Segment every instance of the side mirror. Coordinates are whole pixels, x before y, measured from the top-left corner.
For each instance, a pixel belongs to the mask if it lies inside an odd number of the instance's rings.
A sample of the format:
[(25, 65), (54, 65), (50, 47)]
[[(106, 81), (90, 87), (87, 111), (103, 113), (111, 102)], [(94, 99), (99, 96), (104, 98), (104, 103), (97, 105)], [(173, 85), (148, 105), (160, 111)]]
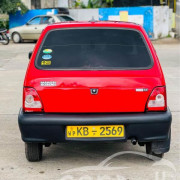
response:
[(30, 59), (32, 55), (33, 51), (30, 51), (28, 56), (29, 58)]

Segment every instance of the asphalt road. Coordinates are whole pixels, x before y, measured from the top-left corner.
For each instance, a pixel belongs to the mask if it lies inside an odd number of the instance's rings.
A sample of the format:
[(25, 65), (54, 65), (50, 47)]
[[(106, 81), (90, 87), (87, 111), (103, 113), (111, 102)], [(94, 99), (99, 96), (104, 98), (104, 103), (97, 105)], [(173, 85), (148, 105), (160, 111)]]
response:
[[(22, 91), (23, 81), (27, 65), (28, 65), (28, 52), (33, 49), (35, 44), (31, 43), (15, 44), (10, 44), (7, 46), (0, 45), (0, 180), (17, 179), (19, 180), (24, 179), (28, 180), (31, 179), (65, 179), (69, 180), (73, 179), (84, 180), (91, 180), (130, 179), (154, 179), (158, 180), (173, 179), (180, 179), (180, 105), (180, 41), (169, 39), (154, 41), (154, 44), (166, 77), (168, 97), (168, 104), (173, 114), (172, 133), (172, 141), (170, 151), (165, 155), (163, 160), (159, 161), (150, 160), (145, 157), (145, 147), (133, 146), (130, 142), (124, 143), (66, 143), (54, 145), (48, 148), (44, 148), (44, 154), (42, 162), (31, 163), (26, 160), (24, 153), (24, 144), (21, 139), (20, 133), (18, 128), (17, 117), (22, 100)], [(114, 158), (112, 157), (103, 163), (105, 159), (114, 154)]]

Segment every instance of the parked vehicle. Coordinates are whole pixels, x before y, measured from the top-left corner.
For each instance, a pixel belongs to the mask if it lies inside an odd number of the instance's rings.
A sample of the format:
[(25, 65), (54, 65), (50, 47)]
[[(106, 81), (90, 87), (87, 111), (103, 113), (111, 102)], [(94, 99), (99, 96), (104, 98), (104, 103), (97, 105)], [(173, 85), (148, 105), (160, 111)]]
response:
[(58, 22), (74, 21), (74, 19), (68, 15), (62, 14), (58, 14), (56, 15), (45, 15), (37, 16), (33, 18), (24, 25), (19, 27), (17, 27), (10, 29), (11, 37), (14, 43), (19, 43), (24, 41), (25, 40), (37, 40), (39, 37), (44, 28), (49, 24), (52, 24)]
[(7, 29), (0, 29), (0, 43), (2, 43), (4, 45), (8, 45), (9, 43), (9, 38), (7, 33)]
[(163, 73), (155, 50), (144, 29), (140, 26), (132, 23), (118, 22), (92, 22), (85, 22), (63, 23), (48, 26), (42, 33), (38, 41), (32, 54), (30, 53), (30, 62), (25, 77), (23, 93), (23, 105), (18, 118), (22, 139), (25, 143), (25, 148), (26, 156), (29, 161), (39, 161), (42, 157), (42, 153), (43, 145), (48, 146), (52, 143), (60, 143), (66, 141), (116, 141), (118, 142), (130, 140), (134, 146), (137, 142), (140, 146), (146, 146), (146, 153), (157, 156), (161, 158), (165, 152), (168, 152), (170, 147), (171, 127), (171, 112), (167, 106), (166, 89), (166, 85)]

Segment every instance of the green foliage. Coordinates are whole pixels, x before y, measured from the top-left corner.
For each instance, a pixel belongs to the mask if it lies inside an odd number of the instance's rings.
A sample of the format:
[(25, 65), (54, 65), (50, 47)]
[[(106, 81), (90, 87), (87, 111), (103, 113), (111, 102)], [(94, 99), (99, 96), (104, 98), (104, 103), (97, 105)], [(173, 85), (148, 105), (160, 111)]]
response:
[(99, 0), (89, 0), (88, 3), (87, 8), (100, 8), (102, 2)]
[(115, 0), (103, 0), (103, 5), (106, 7), (113, 7), (113, 1)]
[(86, 8), (85, 4), (81, 1), (80, 0), (76, 0), (78, 1), (75, 1), (74, 6), (76, 8), (80, 8), (78, 7), (82, 8)]
[(78, 7), (83, 8), (93, 8), (108, 7), (113, 7), (113, 1), (115, 0), (88, 0), (88, 4), (86, 7), (84, 4), (81, 0), (76, 0), (74, 6), (76, 8), (80, 8)]
[(27, 12), (28, 10), (28, 8), (20, 1), (22, 0), (0, 0), (0, 13), (5, 13), (10, 14), (10, 13), (14, 14), (17, 10), (21, 10), (21, 14), (23, 14)]
[(0, 28), (4, 28), (9, 29), (9, 21), (8, 20), (4, 21), (6, 20), (1, 20), (0, 18)]

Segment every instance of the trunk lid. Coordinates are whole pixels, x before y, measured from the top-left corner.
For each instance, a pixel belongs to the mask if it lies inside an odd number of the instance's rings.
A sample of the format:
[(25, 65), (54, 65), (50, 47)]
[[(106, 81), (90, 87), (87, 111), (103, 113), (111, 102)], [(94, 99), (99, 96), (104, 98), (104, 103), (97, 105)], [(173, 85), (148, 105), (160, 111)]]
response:
[[(36, 80), (35, 86), (37, 91), (41, 98), (44, 108), (44, 112), (51, 113), (55, 112), (58, 113), (95, 113), (128, 112), (144, 112), (148, 98), (152, 90), (156, 85), (158, 81), (158, 78), (140, 77), (58, 77), (60, 78), (44, 79)], [(53, 84), (57, 86), (50, 86), (46, 84), (50, 83), (55, 82)], [(91, 90), (95, 90), (98, 92), (93, 94)]]

